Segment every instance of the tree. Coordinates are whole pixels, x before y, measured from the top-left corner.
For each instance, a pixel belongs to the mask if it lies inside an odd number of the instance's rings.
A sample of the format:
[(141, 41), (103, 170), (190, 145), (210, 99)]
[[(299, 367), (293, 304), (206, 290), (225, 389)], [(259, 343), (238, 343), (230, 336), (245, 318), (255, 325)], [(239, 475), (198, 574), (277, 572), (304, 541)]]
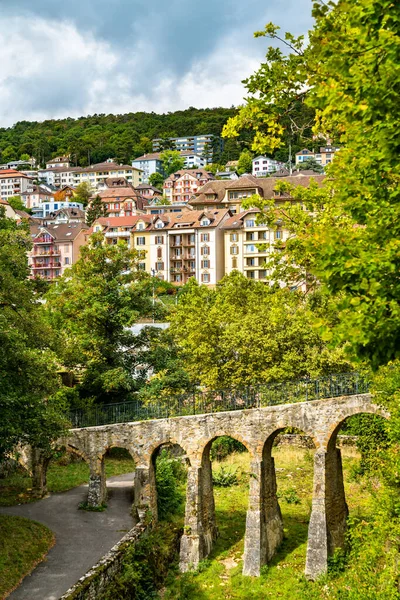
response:
[(316, 112), (315, 133), (335, 140), (342, 147), (327, 170), (329, 176), (323, 195), (314, 187), (308, 191), (291, 191), (309, 210), (307, 218), (296, 213), (299, 222), (289, 222), (292, 218), (287, 206), (287, 225), (291, 227), (296, 241), (286, 246), (288, 251), (295, 248), (297, 260), (301, 260), (301, 254), (307, 257), (309, 271), (330, 296), (340, 314), (337, 326), (328, 335), (337, 340), (349, 339), (356, 354), (371, 361), (374, 367), (400, 356), (400, 290), (398, 248), (400, 233), (400, 189), (398, 185), (400, 164), (396, 139), (399, 124), (397, 88), (400, 82), (398, 63), (400, 57), (399, 10), (388, 0), (362, 0), (354, 3), (347, 0), (341, 0), (335, 4), (315, 1), (313, 14), (317, 22), (310, 34), (310, 44), (305, 47), (303, 38), (287, 34), (280, 38), (277, 26), (270, 24), (256, 35), (281, 40), (288, 48), (288, 55), (275, 47), (268, 50), (267, 61), (246, 83), (250, 95), (245, 105), (225, 128), (225, 135), (237, 136), (242, 127), (254, 129), (253, 151), (261, 152), (273, 150), (281, 145), (284, 131), (283, 116), (290, 113), (300, 100)]
[(174, 150), (166, 150), (161, 153), (160, 157), (162, 162), (163, 169), (167, 177), (176, 172), (183, 169), (185, 163), (184, 159), (178, 151)]
[(22, 153), (20, 156), (20, 160), (22, 161), (26, 161), (26, 162), (30, 161), (30, 157), (29, 154), (25, 153)]
[(75, 190), (74, 195), (74, 201), (82, 203), (86, 207), (93, 193), (93, 190), (89, 182), (83, 182), (79, 184)]
[(198, 285), (194, 279), (190, 281), (171, 319), (171, 332), (181, 353), (183, 367), (193, 381), (210, 389), (240, 387), (250, 384), (317, 376), (328, 373), (349, 370), (349, 363), (344, 357), (343, 349), (329, 350), (321, 336), (314, 328), (314, 322), (327, 311), (334, 318), (327, 308), (326, 298), (318, 294), (306, 299), (301, 294), (284, 290), (274, 290), (260, 282), (254, 282), (236, 271), (222, 279), (215, 290)]
[(298, 163), (296, 166), (297, 169), (301, 171), (302, 170), (312, 170), (317, 173), (323, 173), (324, 169), (321, 164), (317, 162), (317, 160), (313, 157), (311, 157), (306, 160)]
[(16, 195), (17, 196), (12, 196), (7, 199), (8, 202), (13, 209), (16, 210), (26, 211), (26, 208), (20, 196)]
[(241, 153), (238, 160), (238, 168), (237, 170), (239, 175), (241, 175), (245, 173), (251, 174), (252, 172), (252, 158), (253, 158), (249, 150), (245, 149)]
[(52, 333), (43, 318), (40, 299), (35, 290), (35, 282), (28, 279), (29, 271), (27, 260), (27, 251), (30, 247), (29, 230), (4, 216), (4, 210), (0, 209), (0, 369), (1, 375), (0, 398), (0, 460), (7, 453), (12, 452), (18, 444), (26, 445), (30, 444), (36, 447), (49, 450), (53, 440), (63, 432), (67, 422), (63, 414), (65, 406), (57, 392), (60, 386), (55, 355), (51, 350)]
[(164, 179), (160, 172), (157, 172), (153, 173), (149, 176), (149, 184), (161, 190), (162, 190), (163, 186)]
[(128, 248), (124, 241), (114, 245), (104, 244), (103, 234), (92, 234), (89, 245), (82, 247), (80, 259), (58, 281), (57, 286), (53, 286), (46, 296), (46, 312), (49, 323), (58, 334), (58, 354), (63, 365), (74, 373), (80, 382), (78, 389), (80, 398), (87, 401), (91, 399), (100, 402), (111, 402), (126, 399), (135, 388), (134, 371), (136, 364), (136, 336), (128, 329), (140, 315), (151, 311), (150, 298), (141, 284), (141, 278), (148, 279), (147, 275), (137, 272), (138, 253)]
[(106, 206), (99, 195), (96, 195), (95, 197), (89, 205), (86, 211), (86, 222), (90, 227), (99, 217), (106, 217), (108, 213)]

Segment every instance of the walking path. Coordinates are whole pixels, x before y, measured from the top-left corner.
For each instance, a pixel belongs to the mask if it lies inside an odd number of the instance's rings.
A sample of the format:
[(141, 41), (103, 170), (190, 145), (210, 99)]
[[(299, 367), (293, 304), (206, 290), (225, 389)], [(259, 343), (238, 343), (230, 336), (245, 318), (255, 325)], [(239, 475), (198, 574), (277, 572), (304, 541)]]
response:
[(12, 600), (56, 600), (123, 537), (134, 525), (130, 512), (132, 503), (133, 473), (125, 475), (109, 478), (106, 485), (109, 491), (108, 508), (103, 512), (90, 512), (77, 509), (79, 503), (86, 500), (88, 485), (83, 485), (66, 492), (54, 494), (35, 503), (11, 507), (0, 507), (0, 514), (16, 515), (36, 520), (50, 528), (56, 536), (56, 543), (47, 556), (8, 598)]

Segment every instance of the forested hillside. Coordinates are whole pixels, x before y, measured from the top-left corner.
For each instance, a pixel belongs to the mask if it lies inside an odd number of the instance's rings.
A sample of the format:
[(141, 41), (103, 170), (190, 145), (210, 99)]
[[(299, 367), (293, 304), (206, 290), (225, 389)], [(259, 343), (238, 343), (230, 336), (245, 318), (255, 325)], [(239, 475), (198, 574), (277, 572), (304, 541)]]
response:
[[(140, 112), (121, 115), (96, 115), (74, 119), (70, 118), (40, 122), (20, 121), (10, 128), (0, 128), (0, 144), (1, 162), (18, 159), (25, 154), (35, 157), (41, 164), (54, 156), (68, 153), (72, 155), (73, 164), (85, 166), (89, 163), (100, 162), (110, 157), (116, 158), (121, 162), (126, 163), (152, 149), (151, 140), (156, 137), (163, 138), (187, 135), (210, 134), (220, 136), (222, 129), (228, 118), (236, 114), (236, 108), (222, 108), (202, 109), (190, 108), (186, 110), (161, 114)], [(232, 160), (238, 158), (240, 147), (236, 142), (229, 141), (226, 150), (226, 156), (219, 157), (223, 160)]]

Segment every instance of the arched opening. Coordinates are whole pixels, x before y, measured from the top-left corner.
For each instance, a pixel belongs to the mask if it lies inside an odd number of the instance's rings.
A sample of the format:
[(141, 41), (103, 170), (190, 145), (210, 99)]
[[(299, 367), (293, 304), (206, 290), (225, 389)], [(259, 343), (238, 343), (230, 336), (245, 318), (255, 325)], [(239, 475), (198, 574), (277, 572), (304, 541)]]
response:
[(246, 525), (246, 513), (248, 509), (250, 470), (251, 455), (244, 443), (236, 437), (223, 435), (214, 438), (207, 443), (202, 454), (201, 471), (201, 515), (204, 534), (204, 556), (208, 555), (212, 549), (211, 557), (217, 559), (223, 553), (231, 568), (240, 562), (243, 554)]
[(315, 445), (312, 437), (306, 435), (304, 431), (294, 428), (278, 429), (267, 438), (263, 450), (263, 475), (264, 487), (261, 500), (263, 515), (265, 522), (265, 561), (271, 565), (290, 564), (291, 568), (301, 574), (305, 566), (309, 522), (311, 513), (313, 490), (314, 464)]
[(134, 491), (135, 463), (134, 459), (128, 448), (118, 445), (112, 445), (107, 448), (103, 455), (102, 459), (104, 471), (104, 475), (106, 479), (107, 497), (107, 505), (116, 504), (120, 511), (126, 511), (131, 513), (135, 521), (137, 521), (136, 511), (132, 511), (132, 505), (134, 501)]
[(327, 447), (326, 484), (326, 505), (328, 540), (328, 556), (332, 556), (337, 549), (345, 549), (347, 522), (348, 514), (367, 519), (372, 515), (370, 487), (367, 483), (367, 478), (373, 476), (379, 460), (379, 450), (385, 449), (388, 443), (387, 426), (387, 419), (379, 414), (368, 413), (364, 412), (352, 415), (340, 421), (332, 431)]
[(184, 518), (188, 470), (190, 466), (190, 461), (184, 448), (177, 443), (169, 442), (160, 445), (153, 451), (151, 459), (150, 471), (150, 485), (153, 489), (152, 500), (150, 504), (152, 508), (153, 516), (162, 521), (173, 521), (182, 527)]
[(47, 490), (53, 493), (66, 491), (74, 487), (87, 483), (90, 471), (88, 461), (85, 455), (78, 449), (68, 444), (66, 447), (58, 448), (54, 453), (47, 467)]

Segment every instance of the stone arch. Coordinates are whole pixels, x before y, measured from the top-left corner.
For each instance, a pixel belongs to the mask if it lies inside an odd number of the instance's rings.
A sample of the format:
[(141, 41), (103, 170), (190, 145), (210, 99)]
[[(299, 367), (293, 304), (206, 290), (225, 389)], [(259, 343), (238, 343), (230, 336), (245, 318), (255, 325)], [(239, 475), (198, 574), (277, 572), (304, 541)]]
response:
[(72, 444), (68, 443), (65, 447), (66, 451), (75, 454), (81, 458), (90, 466), (90, 460), (86, 453)]
[[(138, 463), (138, 456), (136, 450), (130, 444), (122, 442), (115, 441), (104, 446), (102, 450), (101, 451), (101, 460), (104, 460), (104, 458), (106, 454), (110, 449), (115, 448), (120, 448), (125, 450), (129, 453), (136, 466)], [(100, 452), (99, 455), (100, 457)]]
[(325, 441), (325, 449), (328, 451), (336, 447), (337, 438), (338, 434), (344, 423), (349, 417), (364, 414), (376, 415), (385, 419), (389, 419), (390, 417), (389, 413), (385, 411), (376, 405), (372, 404), (364, 407), (359, 407), (352, 410), (344, 411), (340, 417), (335, 419), (334, 423), (329, 426), (327, 435)]
[(216, 432), (204, 442), (204, 440), (202, 440), (200, 448), (194, 454), (199, 463), (199, 464), (203, 464), (204, 457), (209, 453), (213, 442), (220, 437), (229, 437), (243, 444), (246, 448), (249, 453), (251, 459), (253, 459), (255, 455), (255, 450), (250, 442), (239, 432), (233, 432), (229, 430), (223, 429)]

